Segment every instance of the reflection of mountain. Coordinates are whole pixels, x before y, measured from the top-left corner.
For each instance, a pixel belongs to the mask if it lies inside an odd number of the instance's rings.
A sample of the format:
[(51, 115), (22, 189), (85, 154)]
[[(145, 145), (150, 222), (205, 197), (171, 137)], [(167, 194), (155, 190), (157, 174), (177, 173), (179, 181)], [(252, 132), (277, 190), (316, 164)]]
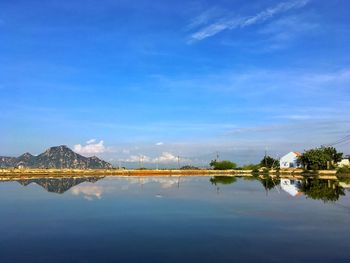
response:
[(25, 180), (18, 180), (18, 181), (21, 185), (26, 186), (32, 183), (39, 185), (45, 189), (49, 192), (52, 192), (61, 194), (65, 192), (74, 186), (84, 182), (89, 182), (94, 183), (99, 180), (103, 178), (104, 177), (85, 177), (81, 178), (56, 178), (58, 179), (48, 178), (31, 179)]

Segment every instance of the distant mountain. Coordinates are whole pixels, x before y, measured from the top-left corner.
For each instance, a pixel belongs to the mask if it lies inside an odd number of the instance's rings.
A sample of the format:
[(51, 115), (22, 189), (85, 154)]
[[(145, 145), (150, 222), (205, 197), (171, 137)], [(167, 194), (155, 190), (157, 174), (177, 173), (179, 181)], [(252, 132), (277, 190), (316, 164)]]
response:
[(12, 167), (16, 166), (17, 160), (17, 158), (15, 157), (6, 157), (0, 156), (0, 167)]
[(91, 157), (85, 157), (81, 155), (76, 153), (66, 146), (62, 145), (60, 146), (52, 147), (48, 149), (43, 153), (37, 156), (31, 155), (30, 153), (26, 153), (18, 157), (0, 157), (0, 166), (1, 168), (22, 166), (28, 168), (54, 168), (58, 169), (62, 168), (75, 169), (105, 169), (112, 168), (111, 164), (102, 160), (95, 156)]

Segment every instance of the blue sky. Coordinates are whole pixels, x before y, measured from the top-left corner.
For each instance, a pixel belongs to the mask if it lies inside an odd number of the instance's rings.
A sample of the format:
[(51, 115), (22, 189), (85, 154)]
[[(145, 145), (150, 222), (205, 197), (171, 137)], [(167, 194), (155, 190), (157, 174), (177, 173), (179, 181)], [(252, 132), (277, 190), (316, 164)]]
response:
[[(211, 1), (170, 1), (158, 0), (146, 1), (78, 0), (66, 1), (2, 0), (0, 4), (0, 137), (0, 155), (18, 155), (26, 151), (37, 154), (51, 146), (65, 144), (86, 155), (95, 154), (115, 163), (138, 161), (141, 154), (150, 165), (157, 159), (172, 163), (179, 154), (185, 162), (200, 164), (213, 157), (218, 150), (222, 157), (245, 163), (258, 161), (266, 148), (273, 157), (294, 149), (299, 151), (335, 141), (350, 133), (349, 107), (350, 103), (350, 34), (349, 1), (343, 0), (328, 1), (324, 0), (256, 1), (231, 0)], [(349, 152), (349, 144), (339, 145), (340, 150)]]

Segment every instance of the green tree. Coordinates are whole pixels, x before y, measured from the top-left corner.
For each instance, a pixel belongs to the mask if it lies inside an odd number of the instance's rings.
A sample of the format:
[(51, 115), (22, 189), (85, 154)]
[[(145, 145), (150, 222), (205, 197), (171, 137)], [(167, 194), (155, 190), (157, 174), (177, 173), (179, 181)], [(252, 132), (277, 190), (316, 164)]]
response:
[(321, 148), (324, 152), (325, 154), (329, 156), (330, 161), (334, 164), (340, 162), (342, 159), (343, 153), (338, 153), (336, 149), (333, 147), (321, 147)]
[(306, 169), (313, 170), (328, 169), (332, 168), (331, 166), (340, 161), (341, 161), (343, 153), (338, 153), (336, 149), (333, 147), (321, 147), (319, 148), (311, 149), (306, 151), (298, 158), (301, 163), (304, 167)]
[(237, 166), (237, 164), (233, 162), (226, 160), (221, 161), (213, 160), (210, 162), (210, 166), (213, 167), (214, 170), (224, 170), (235, 169)]
[(269, 156), (265, 156), (261, 161), (260, 164), (262, 167), (271, 168), (278, 168), (279, 166), (279, 160), (273, 158)]

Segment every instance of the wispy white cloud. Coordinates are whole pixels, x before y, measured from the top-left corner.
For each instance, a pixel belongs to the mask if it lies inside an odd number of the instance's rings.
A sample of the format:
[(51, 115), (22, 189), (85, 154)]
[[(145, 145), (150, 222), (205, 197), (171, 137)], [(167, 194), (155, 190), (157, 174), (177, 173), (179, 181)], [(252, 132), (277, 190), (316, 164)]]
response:
[(193, 29), (194, 28), (208, 24), (211, 20), (216, 18), (220, 16), (221, 15), (220, 11), (216, 8), (210, 8), (199, 15), (192, 19), (191, 20), (189, 24), (187, 25), (186, 29), (189, 30)]
[(141, 155), (131, 155), (128, 157), (120, 160), (123, 162), (138, 163), (144, 162), (142, 163), (147, 163), (152, 162), (152, 158), (148, 156), (140, 154)]
[(91, 139), (86, 142), (87, 144), (91, 144), (96, 142), (96, 139)]
[(162, 152), (159, 156), (153, 157), (141, 154), (137, 155), (131, 155), (128, 157), (124, 159), (122, 159), (123, 162), (138, 163), (160, 163), (164, 164), (177, 163), (180, 159), (182, 162), (186, 161), (190, 161), (189, 159), (181, 157), (170, 152)]
[(178, 157), (173, 154), (169, 152), (163, 152), (160, 156), (153, 161), (157, 161), (157, 159), (161, 163), (167, 163), (176, 162), (178, 161)]
[(154, 145), (159, 146), (161, 146), (165, 144), (163, 142), (159, 142)]
[[(287, 11), (304, 7), (310, 0), (294, 0), (280, 3), (276, 6), (270, 7), (252, 16), (238, 17), (225, 17), (213, 22), (191, 34), (190, 38), (189, 43), (202, 40), (209, 37), (213, 36), (225, 30), (231, 30), (237, 28), (244, 28), (255, 24), (262, 23), (270, 19), (279, 14), (285, 13)], [(198, 21), (202, 21), (204, 19), (202, 14), (198, 19)], [(206, 17), (204, 16), (208, 21), (210, 17)], [(199, 25), (201, 23), (196, 23)]]
[(315, 17), (308, 15), (299, 14), (297, 15), (293, 15), (274, 20), (266, 25), (266, 26), (257, 32), (261, 36), (260, 40), (255, 41), (246, 45), (248, 49), (252, 50), (254, 52), (267, 52), (287, 48), (296, 43), (301, 39), (307, 39), (312, 38), (321, 33), (319, 23), (315, 21)]
[(104, 144), (104, 142), (102, 139), (100, 142), (96, 142), (96, 139), (92, 139), (87, 141), (85, 146), (80, 144), (78, 144), (74, 145), (73, 150), (78, 153), (83, 154), (89, 154), (87, 155), (103, 153), (107, 151), (107, 149)]

